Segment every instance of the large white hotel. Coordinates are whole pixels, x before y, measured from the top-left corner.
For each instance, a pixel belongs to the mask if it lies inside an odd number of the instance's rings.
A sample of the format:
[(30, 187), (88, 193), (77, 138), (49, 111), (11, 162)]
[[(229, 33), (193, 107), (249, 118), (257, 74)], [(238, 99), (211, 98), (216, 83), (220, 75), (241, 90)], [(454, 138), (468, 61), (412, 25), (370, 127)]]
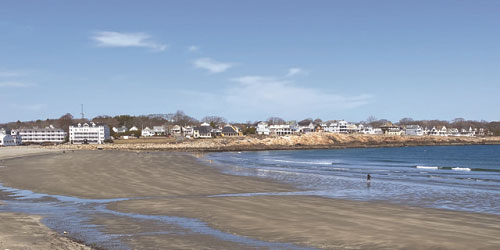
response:
[(77, 126), (69, 126), (69, 139), (70, 143), (75, 144), (104, 144), (105, 140), (110, 139), (110, 128), (106, 125), (98, 125), (92, 122), (80, 124), (79, 122)]
[(65, 141), (66, 132), (62, 129), (55, 128), (51, 125), (50, 127), (42, 128), (23, 128), (16, 130), (12, 130), (11, 133), (12, 136), (20, 136), (22, 140), (22, 143), (35, 143), (39, 144), (44, 143), (61, 143)]

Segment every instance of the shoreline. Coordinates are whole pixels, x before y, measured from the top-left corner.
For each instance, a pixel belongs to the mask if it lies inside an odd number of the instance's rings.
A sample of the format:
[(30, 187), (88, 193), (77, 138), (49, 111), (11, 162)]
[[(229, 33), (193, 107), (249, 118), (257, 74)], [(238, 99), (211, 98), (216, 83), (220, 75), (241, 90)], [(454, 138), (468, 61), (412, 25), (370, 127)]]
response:
[(94, 144), (90, 145), (83, 145), (63, 144), (52, 146), (42, 146), (48, 148), (74, 150), (82, 149), (87, 150), (120, 150), (143, 151), (193, 152), (219, 152), (242, 151), (292, 150), (327, 149), (362, 148), (406, 147), (421, 146), (453, 146), (476, 145), (500, 145), (500, 137), (432, 137), (428, 136), (422, 137), (403, 136), (355, 135), (331, 134), (307, 134), (305, 135), (297, 135), (277, 137), (268, 137), (256, 138), (250, 137), (228, 138), (202, 139), (194, 139), (179, 143), (133, 143), (133, 141), (98, 145)]
[[(127, 198), (129, 200), (102, 202), (111, 214), (96, 213), (89, 223), (98, 226), (105, 235), (125, 235), (118, 239), (132, 248), (248, 249), (263, 244), (289, 244), (299, 247), (313, 247), (322, 249), (365, 248), (377, 249), (438, 248), (450, 249), (493, 248), (500, 243), (500, 216), (496, 215), (407, 206), (382, 202), (364, 202), (305, 195), (293, 195), (237, 196), (246, 193), (283, 193), (302, 190), (273, 180), (254, 177), (229, 175), (192, 154), (180, 154), (168, 152), (90, 151), (80, 151), (49, 154), (4, 160), (5, 168), (0, 168), (0, 180), (5, 186), (47, 194), (94, 199)], [(186, 221), (187, 225), (192, 224), (191, 218), (206, 224), (207, 229), (201, 230), (180, 224), (170, 224), (163, 221)], [(236, 196), (213, 196), (221, 194), (236, 194)]]

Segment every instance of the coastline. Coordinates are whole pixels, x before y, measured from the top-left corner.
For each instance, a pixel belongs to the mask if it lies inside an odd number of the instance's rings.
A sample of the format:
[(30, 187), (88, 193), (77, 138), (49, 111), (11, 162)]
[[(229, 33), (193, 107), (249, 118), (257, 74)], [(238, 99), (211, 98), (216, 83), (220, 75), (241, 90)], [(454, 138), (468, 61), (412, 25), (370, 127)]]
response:
[[(105, 212), (99, 211), (90, 221), (108, 235), (124, 235), (118, 239), (133, 248), (159, 248), (252, 249), (269, 244), (292, 244), (290, 248), (312, 247), (323, 249), (363, 248), (378, 249), (422, 249), (426, 248), (463, 249), (479, 248), (492, 249), (500, 243), (500, 216), (494, 215), (405, 206), (378, 202), (363, 202), (294, 194), (299, 189), (267, 179), (243, 176), (236, 176), (222, 173), (208, 162), (188, 154), (165, 152), (96, 151), (77, 151), (9, 159), (2, 162), (8, 167), (0, 168), (0, 181), (5, 186), (47, 194), (92, 199), (127, 198), (121, 201), (104, 202)], [(189, 227), (191, 220), (201, 223), (203, 231), (197, 227)], [(266, 194), (257, 196), (247, 195), (253, 193)], [(178, 224), (164, 223), (170, 220)], [(186, 226), (181, 222), (187, 219)], [(290, 195), (275, 194), (293, 193)]]
[(129, 150), (136, 151), (140, 150), (155, 151), (190, 152), (214, 152), (237, 151), (292, 150), (320, 149), (363, 148), (394, 147), (421, 146), (448, 146), (471, 145), (495, 145), (500, 144), (500, 137), (449, 137), (427, 136), (398, 136), (376, 135), (350, 135), (326, 133), (310, 133), (310, 134), (273, 137), (247, 137), (225, 138), (203, 139), (192, 139), (177, 143), (143, 143), (145, 142), (136, 143), (132, 140), (114, 144), (113, 143), (100, 145), (78, 145), (64, 144), (53, 146), (45, 146), (48, 148), (74, 150), (95, 150), (99, 149), (106, 150)]

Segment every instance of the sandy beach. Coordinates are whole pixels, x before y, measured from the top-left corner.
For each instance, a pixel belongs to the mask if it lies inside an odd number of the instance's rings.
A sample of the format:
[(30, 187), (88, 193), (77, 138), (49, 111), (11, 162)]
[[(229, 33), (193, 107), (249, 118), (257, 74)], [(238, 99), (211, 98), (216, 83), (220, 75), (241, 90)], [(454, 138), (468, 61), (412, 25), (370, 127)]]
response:
[[(51, 230), (41, 223), (41, 216), (18, 213), (0, 213), (0, 249), (56, 249), (79, 250), (91, 249), (91, 248), (68, 238), (62, 236), (58, 233)], [(60, 152), (57, 150), (50, 150), (34, 147), (10, 147), (5, 148), (0, 148), (0, 166), (6, 168), (2, 165), (6, 159), (28, 156), (50, 154)], [(6, 198), (0, 191), (0, 207), (6, 205), (1, 200)], [(1, 175), (4, 179), (7, 176)]]
[[(96, 199), (133, 198), (129, 200), (111, 201), (103, 204), (106, 210), (96, 212), (88, 223), (98, 226), (104, 234), (114, 235), (131, 249), (265, 249), (273, 247), (281, 248), (358, 249), (496, 249), (500, 244), (500, 216), (405, 206), (374, 202), (360, 202), (299, 195), (280, 196), (274, 195), (222, 197), (213, 195), (230, 194), (279, 192), (292, 192), (297, 190), (291, 186), (253, 177), (235, 176), (222, 173), (208, 162), (186, 153), (114, 151), (59, 151), (48, 154), (28, 156), (1, 160), (0, 183), (4, 186), (47, 194)], [(0, 240), (11, 245), (36, 241), (10, 236), (42, 229), (49, 234), (53, 233), (38, 222), (39, 216), (17, 215), (27, 219), (2, 219), (2, 225), (18, 228), (25, 224), (36, 225), (19, 231), (0, 230)], [(203, 222), (208, 228), (197, 230), (183, 226), (183, 222), (169, 223), (170, 218), (185, 218)], [(13, 213), (0, 213), (1, 218), (11, 218)], [(50, 249), (42, 246), (36, 249)]]

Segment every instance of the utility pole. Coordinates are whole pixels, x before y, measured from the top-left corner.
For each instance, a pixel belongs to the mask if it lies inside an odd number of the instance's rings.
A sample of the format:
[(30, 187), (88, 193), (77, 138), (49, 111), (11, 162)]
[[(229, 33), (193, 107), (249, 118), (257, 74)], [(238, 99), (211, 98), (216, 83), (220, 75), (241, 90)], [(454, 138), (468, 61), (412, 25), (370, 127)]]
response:
[(81, 104), (81, 113), (82, 121), (84, 118), (84, 111), (83, 104)]

